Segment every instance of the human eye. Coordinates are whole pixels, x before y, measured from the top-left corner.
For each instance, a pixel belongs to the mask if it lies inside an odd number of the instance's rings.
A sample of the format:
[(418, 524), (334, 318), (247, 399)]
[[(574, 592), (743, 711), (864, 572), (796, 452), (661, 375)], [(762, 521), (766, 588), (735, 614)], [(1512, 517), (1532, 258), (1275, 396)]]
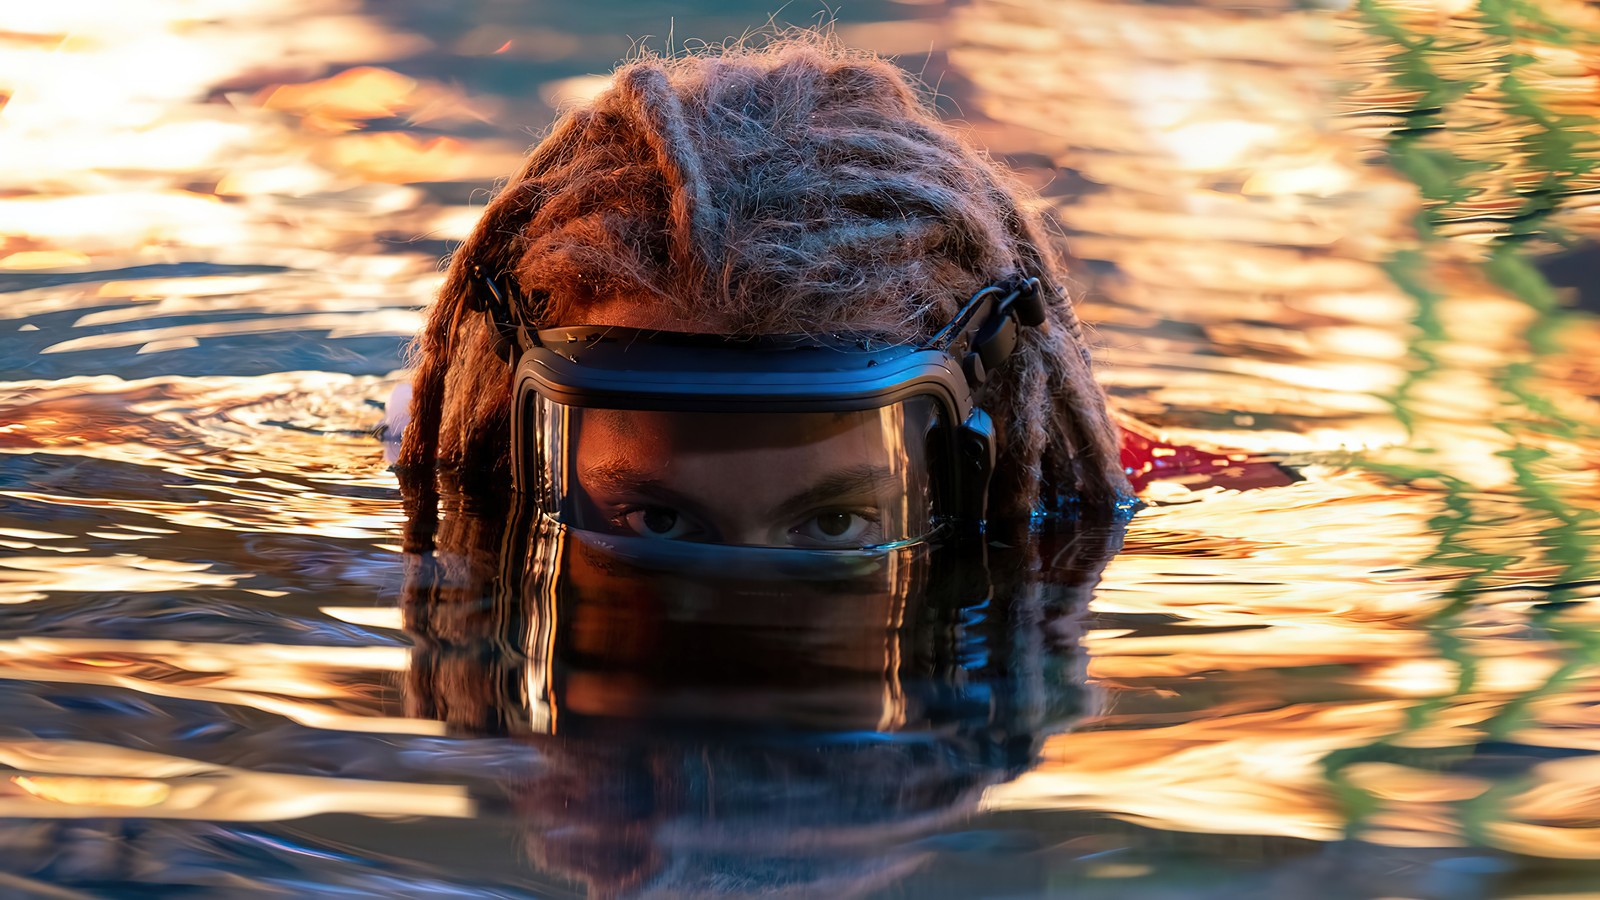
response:
[(691, 540), (703, 537), (704, 531), (692, 517), (672, 507), (660, 505), (641, 505), (619, 510), (610, 522), (620, 529), (637, 536), (660, 540)]
[(789, 531), (790, 536), (796, 546), (819, 549), (857, 548), (883, 542), (879, 511), (866, 509), (827, 509), (811, 515)]

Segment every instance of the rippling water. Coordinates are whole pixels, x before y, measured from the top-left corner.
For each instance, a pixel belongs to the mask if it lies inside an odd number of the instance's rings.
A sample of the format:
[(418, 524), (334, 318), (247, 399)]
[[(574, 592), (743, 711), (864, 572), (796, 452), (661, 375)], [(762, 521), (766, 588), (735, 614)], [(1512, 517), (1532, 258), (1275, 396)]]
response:
[[(984, 559), (882, 561), (844, 575), (810, 575), (816, 605), (703, 621), (663, 613), (707, 597), (662, 576), (652, 614), (595, 602), (593, 580), (545, 587), (537, 610), (480, 589), (512, 557), (536, 580), (551, 567), (467, 529), (464, 569), (425, 572), (399, 554), (400, 502), (374, 430), (444, 256), (562, 99), (585, 95), (636, 36), (717, 37), (762, 25), (768, 8), (744, 3), (689, 17), (646, 2), (607, 8), (338, 0), (61, 0), (0, 9), (0, 765), (0, 892), (10, 896), (543, 896), (620, 891), (962, 896), (1495, 897), (1577, 895), (1600, 883), (1600, 657), (1597, 321), (1600, 212), (1600, 7), (1574, 0), (1357, 0), (1352, 4), (1153, 4), (1096, 0), (863, 3), (840, 12), (845, 40), (891, 53), (939, 85), (941, 106), (1037, 185), (1067, 230), (1085, 305), (1148, 507), (1122, 535), (1005, 535)], [(762, 647), (762, 679), (734, 685), (676, 670), (674, 647)], [(780, 742), (734, 740), (744, 720), (806, 725)], [(662, 721), (715, 714), (717, 739), (681, 736)], [(757, 580), (722, 586), (724, 600), (773, 594)]]

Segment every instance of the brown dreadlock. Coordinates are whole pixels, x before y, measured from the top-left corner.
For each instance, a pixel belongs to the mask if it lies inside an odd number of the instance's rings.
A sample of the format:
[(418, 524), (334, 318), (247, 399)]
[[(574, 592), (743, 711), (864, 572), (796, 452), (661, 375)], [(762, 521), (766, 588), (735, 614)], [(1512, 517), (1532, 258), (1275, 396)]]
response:
[(454, 470), (467, 490), (506, 483), (509, 449), (510, 367), (497, 352), (494, 335), (472, 308), (475, 264), (520, 286), (522, 319), (541, 325), (590, 324), (598, 306), (620, 304), (681, 330), (745, 334), (866, 329), (914, 340), (931, 335), (976, 289), (1020, 274), (1041, 277), (1053, 299), (1045, 328), (1028, 329), (1019, 350), (989, 389), (988, 410), (1002, 430), (989, 514), (1003, 519), (1072, 496), (1087, 517), (1109, 515), (1127, 484), (1118, 465), (1116, 440), (1074, 310), (1060, 290), (1061, 269), (1040, 222), (1018, 202), (1025, 194), (998, 166), (939, 121), (902, 70), (876, 57), (842, 48), (827, 36), (803, 35), (714, 53), (630, 62), (617, 70), (611, 88), (562, 116), (486, 212), (456, 256), (415, 348), (414, 410), (399, 459), (412, 505), (409, 549), (431, 546), (436, 468)]

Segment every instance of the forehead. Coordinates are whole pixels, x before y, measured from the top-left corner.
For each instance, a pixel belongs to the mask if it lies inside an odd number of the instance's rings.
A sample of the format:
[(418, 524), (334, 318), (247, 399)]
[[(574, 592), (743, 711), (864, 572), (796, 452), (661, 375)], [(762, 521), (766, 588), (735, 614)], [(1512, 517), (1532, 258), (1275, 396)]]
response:
[[(706, 312), (683, 312), (681, 303), (675, 313), (673, 303), (653, 299), (648, 294), (601, 296), (577, 309), (570, 309), (559, 325), (592, 325), (707, 334), (763, 334), (794, 333), (814, 330), (857, 329), (905, 340), (925, 338), (926, 333), (897, 309), (884, 309), (882, 304), (864, 303), (833, 315), (832, 321), (816, 322), (814, 316), (803, 315), (815, 307), (802, 300), (775, 301), (776, 306), (755, 305), (744, 310), (745, 316), (736, 311), (719, 315)], [(800, 316), (785, 328), (784, 323), (796, 315)]]
[(613, 296), (603, 298), (584, 308), (580, 316), (584, 320), (580, 324), (646, 329), (717, 333), (717, 323), (708, 318), (686, 320), (673, 314), (662, 304), (640, 301), (636, 299)]
[(878, 446), (884, 442), (883, 414), (878, 411), (854, 412), (779, 413), (677, 412), (593, 409), (584, 411), (578, 431), (580, 445), (626, 445), (632, 450), (640, 447), (677, 452), (712, 452), (800, 446), (827, 442)]

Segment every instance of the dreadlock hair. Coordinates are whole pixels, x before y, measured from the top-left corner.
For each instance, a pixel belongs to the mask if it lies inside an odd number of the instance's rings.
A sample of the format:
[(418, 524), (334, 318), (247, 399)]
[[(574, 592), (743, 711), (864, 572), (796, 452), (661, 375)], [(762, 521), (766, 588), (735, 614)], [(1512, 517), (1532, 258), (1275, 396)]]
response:
[(1021, 203), (1027, 192), (938, 118), (904, 71), (873, 55), (842, 48), (832, 36), (804, 32), (777, 37), (760, 47), (742, 46), (671, 59), (643, 58), (619, 67), (608, 90), (561, 116), (453, 257), (445, 282), (411, 351), (416, 368), (412, 414), (398, 465), (409, 498), (408, 550), (427, 550), (436, 518), (435, 471), (455, 469), (464, 488), (492, 489), (507, 482), (512, 368), (499, 353), (494, 332), (473, 309), (474, 266), (517, 284), (522, 321), (541, 327), (586, 323), (586, 311), (602, 301), (632, 303), (691, 331), (745, 334), (871, 330), (914, 342), (931, 335), (983, 286), (1020, 276), (1041, 277), (1051, 301), (1045, 326), (1025, 329), (1018, 350), (988, 386), (984, 406), (997, 423), (999, 462), (991, 490), (990, 517), (1008, 519), (1071, 497), (1083, 517), (1109, 517), (1128, 486), (1118, 464), (1117, 442), (1073, 306), (1061, 291), (1062, 269), (1040, 220)]

